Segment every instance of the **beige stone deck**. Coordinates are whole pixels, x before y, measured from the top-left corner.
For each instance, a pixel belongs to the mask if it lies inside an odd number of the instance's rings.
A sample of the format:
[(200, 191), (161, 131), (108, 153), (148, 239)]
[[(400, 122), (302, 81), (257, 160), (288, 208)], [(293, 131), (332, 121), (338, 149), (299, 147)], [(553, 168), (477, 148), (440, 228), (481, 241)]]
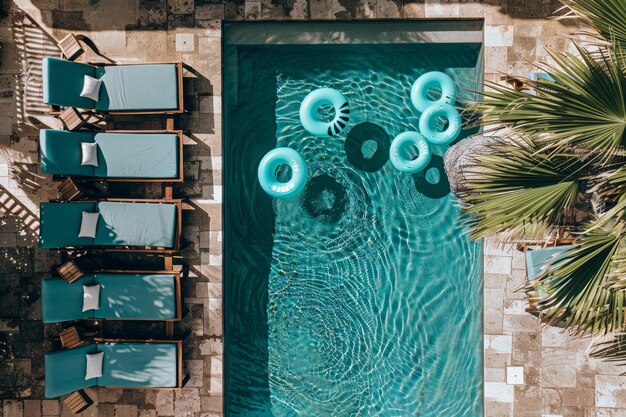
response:
[[(0, 37), (3, 43), (0, 70), (0, 292), (8, 292), (10, 282), (20, 282), (21, 291), (35, 291), (39, 280), (59, 258), (57, 254), (37, 249), (38, 203), (58, 196), (50, 178), (38, 172), (37, 129), (58, 126), (41, 103), (40, 58), (60, 53), (54, 43), (69, 32), (86, 34), (106, 56), (118, 62), (183, 61), (194, 69), (186, 74), (185, 97), (190, 111), (180, 119), (178, 126), (188, 131), (185, 149), (185, 185), (176, 188), (176, 196), (187, 199), (183, 233), (186, 247), (177, 263), (190, 271), (184, 291), (190, 314), (182, 325), (192, 333), (185, 351), (185, 364), (191, 379), (182, 391), (166, 391), (102, 389), (88, 390), (98, 404), (83, 414), (96, 417), (218, 417), (222, 413), (221, 156), (221, 20), (260, 19), (477, 18), (485, 18), (486, 79), (497, 81), (502, 73), (526, 75), (534, 62), (546, 59), (545, 47), (563, 51), (572, 48), (565, 37), (578, 29), (547, 18), (560, 6), (555, 0), (418, 0), (256, 0), (252, 1), (160, 0), (13, 0), (10, 16), (0, 22)], [(626, 377), (619, 376), (621, 369), (589, 359), (586, 352), (591, 340), (575, 341), (560, 333), (560, 329), (542, 326), (535, 317), (524, 313), (524, 294), (515, 290), (524, 282), (522, 253), (488, 240), (485, 244), (485, 416), (550, 417), (626, 417)], [(18, 389), (3, 401), (0, 417), (70, 416), (59, 400), (42, 400), (42, 357), (59, 328), (40, 325), (38, 302), (24, 299), (23, 294), (11, 294), (4, 306), (0, 306), (0, 332), (15, 340), (21, 350), (10, 363), (0, 363), (0, 376), (14, 378)], [(158, 190), (153, 187), (134, 187), (131, 195), (154, 195)], [(97, 59), (91, 52), (81, 59)], [(9, 314), (19, 310), (18, 320)], [(126, 120), (115, 121), (124, 128)], [(159, 120), (147, 124), (158, 127)]]

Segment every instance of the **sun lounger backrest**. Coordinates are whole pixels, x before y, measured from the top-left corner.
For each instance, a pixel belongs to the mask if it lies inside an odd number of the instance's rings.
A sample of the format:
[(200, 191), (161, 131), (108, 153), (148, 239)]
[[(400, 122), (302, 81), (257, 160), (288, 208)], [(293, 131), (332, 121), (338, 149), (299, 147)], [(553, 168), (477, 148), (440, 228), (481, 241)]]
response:
[(91, 109), (95, 108), (95, 101), (79, 96), (83, 88), (85, 74), (95, 78), (96, 74), (95, 67), (90, 65), (57, 58), (48, 57), (43, 59), (42, 67), (43, 85), (43, 98), (45, 104), (69, 107), (78, 107), (87, 109)]
[(94, 378), (89, 380), (85, 380), (86, 370), (86, 353), (97, 353), (97, 344), (92, 344), (77, 348), (46, 353), (44, 365), (45, 379), (45, 398), (52, 398), (67, 394), (77, 390), (97, 385), (98, 379)]
[(83, 285), (95, 285), (95, 275), (87, 275), (70, 284), (64, 280), (59, 278), (45, 278), (41, 280), (42, 289), (41, 296), (42, 322), (47, 323), (54, 323), (81, 319), (86, 318), (93, 318), (96, 311), (92, 310), (85, 312), (82, 311), (83, 301)]
[(81, 165), (82, 157), (81, 142), (94, 143), (94, 133), (86, 132), (73, 132), (62, 130), (40, 129), (40, 156), (42, 173), (70, 175), (93, 176), (95, 171), (94, 167), (90, 165)]
[(538, 277), (544, 272), (543, 268), (557, 257), (563, 252), (572, 247), (571, 245), (561, 245), (563, 246), (558, 246), (546, 248), (536, 249), (526, 251), (526, 259), (527, 279), (530, 281)]
[(95, 213), (96, 208), (96, 204), (89, 202), (65, 203), (48, 202), (40, 204), (40, 232), (39, 243), (41, 248), (59, 248), (83, 246), (92, 246), (94, 239), (82, 237), (78, 237), (80, 229), (82, 216), (83, 211)]

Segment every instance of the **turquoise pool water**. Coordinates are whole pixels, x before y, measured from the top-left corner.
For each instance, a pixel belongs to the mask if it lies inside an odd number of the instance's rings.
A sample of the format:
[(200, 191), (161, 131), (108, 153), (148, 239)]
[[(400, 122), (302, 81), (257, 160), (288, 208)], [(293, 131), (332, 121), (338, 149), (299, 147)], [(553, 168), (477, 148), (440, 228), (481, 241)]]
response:
[[(385, 158), (384, 149), (389, 140), (405, 130), (416, 130), (420, 114), (410, 105), (411, 83), (427, 70), (444, 70), (460, 87), (475, 91), (481, 78), (480, 43), (412, 43), (382, 44), (335, 42), (322, 35), (313, 44), (281, 42), (281, 24), (260, 27), (265, 42), (239, 42), (244, 38), (235, 25), (225, 27), (224, 126), (224, 155), (225, 403), (227, 416), (293, 416), (482, 416), (482, 245), (469, 241), (459, 224), (455, 200), (447, 191), (440, 156), (426, 176), (400, 173)], [(272, 199), (262, 191), (256, 180), (256, 168), (264, 153), (281, 145), (301, 151), (310, 169), (307, 187), (299, 197), (287, 200)], [(337, 138), (314, 138), (303, 129), (298, 116), (300, 102), (312, 89), (329, 86), (343, 92), (351, 106), (349, 127)], [(447, 145), (433, 148), (436, 155), (444, 155)], [(330, 110), (319, 117), (333, 116)]]

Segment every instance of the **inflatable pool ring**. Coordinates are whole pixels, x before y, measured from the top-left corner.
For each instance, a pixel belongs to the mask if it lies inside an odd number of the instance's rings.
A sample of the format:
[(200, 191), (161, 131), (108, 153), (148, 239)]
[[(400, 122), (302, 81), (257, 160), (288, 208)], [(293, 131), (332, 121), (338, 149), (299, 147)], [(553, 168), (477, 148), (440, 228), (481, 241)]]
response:
[[(462, 122), (458, 110), (449, 104), (439, 104), (431, 106), (424, 111), (419, 120), (419, 129), (423, 136), (431, 143), (435, 145), (443, 145), (448, 144), (455, 140), (460, 135)], [(437, 117), (445, 118), (448, 122), (447, 128), (443, 131), (437, 131), (435, 124)]]
[[(445, 171), (443, 158), (438, 155), (432, 155), (431, 159), (429, 163), (422, 172), (419, 172), (413, 175), (413, 178), (416, 190), (425, 196), (434, 199), (439, 199), (444, 197), (450, 193), (450, 186), (448, 178)], [(435, 168), (439, 173), (439, 181), (434, 184), (428, 181), (426, 177), (429, 170)]]
[[(395, 168), (403, 172), (414, 173), (422, 170), (427, 166), (431, 159), (431, 152), (428, 143), (420, 133), (412, 131), (408, 131), (400, 134), (392, 141), (390, 149), (390, 160)], [(406, 147), (413, 146), (417, 147), (419, 153), (417, 158), (413, 159), (408, 159), (403, 156), (406, 152)]]
[[(364, 122), (354, 126), (349, 132), (345, 141), (344, 146), (345, 151), (348, 162), (358, 169), (367, 172), (375, 172), (381, 169), (389, 159), (390, 139), (388, 135), (382, 127), (376, 124), (368, 122)], [(364, 143), (368, 141), (372, 141), (376, 144), (376, 148), (373, 154), (369, 158), (365, 156), (362, 148)]]
[[(347, 125), (349, 118), (350, 111), (349, 104), (343, 94), (336, 90), (329, 88), (322, 88), (309, 93), (301, 103), (299, 114), (302, 125), (308, 132), (318, 137), (331, 137), (342, 132)], [(319, 120), (317, 116), (318, 109), (324, 105), (332, 105), (335, 111), (335, 115), (332, 121), (326, 122)]]
[[(291, 148), (281, 147), (269, 151), (262, 159), (258, 168), (258, 179), (261, 186), (266, 193), (273, 197), (282, 198), (290, 198), (299, 194), (305, 187), (308, 175), (308, 169), (305, 161), (301, 154)], [(292, 171), (292, 177), (286, 182), (279, 181), (276, 175), (276, 171), (279, 166), (284, 164), (290, 166)]]
[[(451, 77), (442, 72), (433, 71), (424, 74), (417, 79), (414, 83), (411, 90), (411, 100), (413, 105), (418, 111), (423, 112), (430, 106), (434, 104), (454, 104), (456, 100), (456, 87)], [(441, 97), (437, 100), (433, 101), (428, 96), (429, 90), (434, 87), (439, 87), (441, 90)]]
[(311, 217), (316, 219), (322, 223), (331, 224), (337, 223), (341, 218), (346, 208), (348, 201), (348, 197), (347, 192), (344, 186), (331, 176), (326, 174), (321, 175), (311, 178), (308, 182), (303, 194), (303, 208), (308, 212)]

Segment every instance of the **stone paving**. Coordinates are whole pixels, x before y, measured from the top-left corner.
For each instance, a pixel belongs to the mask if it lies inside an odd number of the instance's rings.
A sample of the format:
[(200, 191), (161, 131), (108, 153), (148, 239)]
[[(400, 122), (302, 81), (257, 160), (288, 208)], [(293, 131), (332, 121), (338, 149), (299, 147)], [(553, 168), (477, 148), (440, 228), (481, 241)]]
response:
[[(185, 76), (185, 97), (188, 112), (176, 122), (185, 130), (185, 183), (175, 188), (175, 197), (185, 198), (183, 249), (175, 263), (184, 273), (184, 297), (187, 313), (176, 333), (189, 336), (185, 339), (185, 368), (190, 378), (183, 390), (173, 391), (98, 389), (87, 390), (98, 404), (82, 414), (97, 417), (214, 417), (222, 415), (222, 392), (221, 179), (221, 21), (250, 19), (479, 18), (485, 19), (485, 79), (499, 81), (500, 74), (525, 75), (535, 62), (546, 59), (545, 46), (560, 51), (572, 50), (565, 36), (577, 30), (577, 25), (546, 19), (560, 6), (556, 0), (418, 0), (257, 0), (249, 1), (191, 0), (13, 0), (9, 17), (0, 20), (2, 63), (0, 67), (0, 399), (4, 399), (0, 417), (71, 416), (59, 400), (43, 400), (43, 353), (50, 350), (59, 325), (41, 325), (38, 281), (62, 260), (57, 253), (37, 249), (38, 203), (58, 196), (52, 180), (38, 171), (37, 140), (38, 128), (59, 126), (41, 103), (41, 57), (59, 54), (55, 42), (70, 32), (87, 35), (105, 56), (118, 62), (183, 61), (189, 66)], [(590, 340), (573, 340), (553, 327), (545, 327), (533, 316), (525, 313), (524, 293), (516, 291), (524, 280), (523, 254), (509, 245), (500, 245), (494, 240), (485, 241), (485, 416), (601, 417), (626, 417), (626, 377), (619, 376), (621, 369), (587, 358)], [(145, 186), (110, 187), (106, 193), (151, 197), (159, 194), (159, 187)], [(113, 326), (104, 330), (113, 334), (163, 330)], [(136, 127), (135, 122), (120, 117), (112, 122), (116, 128)], [(148, 119), (143, 127), (163, 127), (162, 119)], [(102, 59), (89, 52), (80, 60), (97, 61)], [(132, 259), (117, 259), (121, 262), (136, 262)]]

